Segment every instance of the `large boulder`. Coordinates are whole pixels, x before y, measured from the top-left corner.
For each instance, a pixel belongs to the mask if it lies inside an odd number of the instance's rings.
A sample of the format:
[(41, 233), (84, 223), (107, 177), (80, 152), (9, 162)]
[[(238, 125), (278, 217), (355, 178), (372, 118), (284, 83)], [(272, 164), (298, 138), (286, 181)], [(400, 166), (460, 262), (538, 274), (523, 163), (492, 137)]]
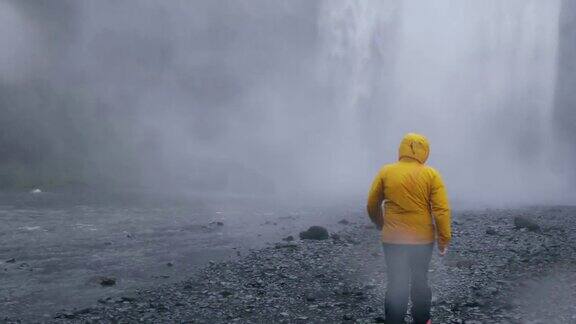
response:
[(300, 239), (319, 240), (325, 240), (329, 238), (329, 234), (326, 228), (325, 228), (321, 226), (311, 226), (308, 230), (304, 231), (299, 234)]
[(538, 231), (540, 230), (540, 226), (533, 220), (529, 218), (522, 216), (517, 216), (515, 217), (514, 218), (514, 227), (517, 229), (521, 229), (525, 228), (530, 231)]

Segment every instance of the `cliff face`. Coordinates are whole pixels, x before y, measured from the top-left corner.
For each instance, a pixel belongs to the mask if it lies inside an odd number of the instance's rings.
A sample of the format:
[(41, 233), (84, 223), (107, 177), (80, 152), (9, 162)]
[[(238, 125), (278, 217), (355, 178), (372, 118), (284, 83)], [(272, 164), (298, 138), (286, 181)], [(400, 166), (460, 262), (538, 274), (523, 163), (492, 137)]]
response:
[[(560, 139), (559, 144), (562, 145), (564, 155), (560, 157), (567, 162), (565, 164), (567, 169), (573, 169), (573, 165), (576, 160), (576, 147), (574, 139), (576, 135), (576, 27), (576, 2), (569, 0), (563, 0), (560, 20), (559, 37), (559, 45), (558, 68), (555, 101), (555, 118), (557, 134)], [(572, 177), (576, 178), (576, 175), (573, 170)]]

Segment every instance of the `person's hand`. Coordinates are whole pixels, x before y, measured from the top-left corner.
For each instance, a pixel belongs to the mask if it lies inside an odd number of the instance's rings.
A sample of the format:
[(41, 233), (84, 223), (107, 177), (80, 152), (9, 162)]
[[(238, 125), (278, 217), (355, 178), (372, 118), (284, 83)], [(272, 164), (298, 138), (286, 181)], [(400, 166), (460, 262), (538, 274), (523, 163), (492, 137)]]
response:
[(440, 257), (444, 257), (446, 254), (448, 249), (447, 246), (443, 246), (445, 247), (439, 247), (439, 255)]

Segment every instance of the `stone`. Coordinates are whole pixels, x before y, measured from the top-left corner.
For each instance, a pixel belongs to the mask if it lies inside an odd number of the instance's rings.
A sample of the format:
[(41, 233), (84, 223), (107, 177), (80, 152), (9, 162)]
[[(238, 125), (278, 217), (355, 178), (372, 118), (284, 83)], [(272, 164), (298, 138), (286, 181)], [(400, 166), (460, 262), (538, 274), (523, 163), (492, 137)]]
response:
[(321, 226), (311, 226), (308, 230), (304, 231), (299, 234), (300, 239), (317, 240), (325, 240), (329, 238), (329, 234), (326, 228), (325, 228)]
[(99, 281), (100, 285), (104, 287), (107, 287), (116, 285), (116, 279), (111, 277), (101, 277)]
[(526, 229), (530, 231), (538, 231), (540, 230), (540, 226), (533, 220), (527, 217), (523, 216), (518, 216), (514, 217), (514, 227), (517, 229)]
[(226, 291), (221, 291), (220, 294), (224, 297), (228, 297), (232, 295), (233, 295), (233, 293), (229, 291), (228, 291), (224, 290)]

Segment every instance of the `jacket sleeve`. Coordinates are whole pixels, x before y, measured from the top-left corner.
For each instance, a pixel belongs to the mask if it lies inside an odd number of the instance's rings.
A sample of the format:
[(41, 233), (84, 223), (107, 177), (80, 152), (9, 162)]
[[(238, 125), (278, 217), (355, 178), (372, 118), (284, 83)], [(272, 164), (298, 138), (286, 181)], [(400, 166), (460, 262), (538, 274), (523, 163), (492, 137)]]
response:
[(437, 235), (438, 247), (443, 248), (447, 246), (451, 239), (451, 212), (447, 195), (446, 189), (441, 176), (438, 172), (434, 170), (434, 175), (431, 187), (431, 195), (430, 199), (431, 205), (431, 211), (435, 222)]
[(375, 178), (373, 182), (368, 196), (367, 207), (367, 211), (370, 218), (373, 223), (380, 229), (381, 229), (383, 225), (382, 204), (384, 197), (384, 188), (382, 172), (381, 170)]

